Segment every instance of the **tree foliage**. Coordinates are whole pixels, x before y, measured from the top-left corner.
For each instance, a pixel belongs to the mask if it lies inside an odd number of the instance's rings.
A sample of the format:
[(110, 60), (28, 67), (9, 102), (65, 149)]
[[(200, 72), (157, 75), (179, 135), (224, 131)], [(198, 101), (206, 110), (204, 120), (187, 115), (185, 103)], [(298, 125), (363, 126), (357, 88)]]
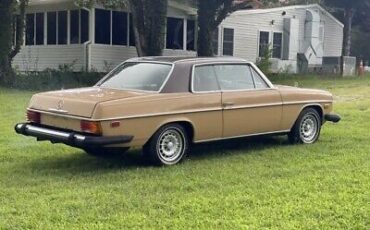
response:
[(352, 31), (353, 19), (357, 12), (361, 11), (361, 10), (366, 8), (368, 11), (370, 8), (370, 0), (324, 0), (323, 3), (324, 3), (326, 7), (330, 7), (333, 10), (337, 11), (342, 12), (343, 16), (344, 23), (344, 27), (343, 50), (343, 56), (350, 56), (351, 54), (351, 49)]
[(5, 83), (9, 83), (12, 79), (13, 72), (11, 67), (12, 61), (15, 56), (19, 51), (23, 43), (23, 39), (25, 22), (25, 9), (27, 4), (27, 0), (1, 0), (0, 3), (0, 68), (0, 82)]

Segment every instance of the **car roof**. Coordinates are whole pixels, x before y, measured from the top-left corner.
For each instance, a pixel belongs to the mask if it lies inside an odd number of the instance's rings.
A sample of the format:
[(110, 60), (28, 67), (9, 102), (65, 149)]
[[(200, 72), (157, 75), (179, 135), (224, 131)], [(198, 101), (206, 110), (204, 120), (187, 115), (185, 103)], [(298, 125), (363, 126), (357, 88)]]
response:
[(191, 64), (197, 63), (218, 62), (246, 62), (246, 60), (240, 58), (232, 57), (205, 57), (185, 56), (154, 56), (152, 57), (143, 57), (133, 58), (126, 61), (129, 62), (155, 62), (174, 63), (178, 63)]

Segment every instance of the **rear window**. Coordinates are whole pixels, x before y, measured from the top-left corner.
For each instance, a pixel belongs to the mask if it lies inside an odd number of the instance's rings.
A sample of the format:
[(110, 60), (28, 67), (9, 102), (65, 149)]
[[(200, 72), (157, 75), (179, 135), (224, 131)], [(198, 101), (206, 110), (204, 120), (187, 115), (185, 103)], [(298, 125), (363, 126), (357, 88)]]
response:
[(117, 68), (102, 80), (99, 85), (100, 87), (117, 89), (126, 90), (132, 90), (149, 91), (158, 92), (162, 87), (170, 73), (172, 68), (172, 64), (148, 63), (137, 63), (129, 62), (123, 64)]

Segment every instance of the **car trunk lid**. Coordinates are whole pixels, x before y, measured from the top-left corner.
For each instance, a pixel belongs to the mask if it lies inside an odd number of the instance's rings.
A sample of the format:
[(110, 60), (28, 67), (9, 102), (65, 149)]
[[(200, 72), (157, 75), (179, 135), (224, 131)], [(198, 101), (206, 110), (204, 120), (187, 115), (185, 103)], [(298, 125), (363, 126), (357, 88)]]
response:
[(51, 113), (76, 116), (89, 118), (92, 117), (95, 108), (97, 104), (102, 102), (121, 99), (139, 96), (144, 94), (144, 92), (125, 91), (121, 90), (110, 89), (95, 87), (89, 88), (84, 88), (69, 90), (65, 90), (49, 92), (37, 94), (33, 96), (30, 103), (29, 108), (32, 109), (43, 111)]

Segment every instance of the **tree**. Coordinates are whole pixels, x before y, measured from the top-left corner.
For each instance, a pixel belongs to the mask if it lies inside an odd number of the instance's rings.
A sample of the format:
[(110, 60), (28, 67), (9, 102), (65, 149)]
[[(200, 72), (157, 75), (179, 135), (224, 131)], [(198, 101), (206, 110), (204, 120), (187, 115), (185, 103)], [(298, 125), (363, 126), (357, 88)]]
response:
[(21, 46), (23, 43), (23, 39), (25, 23), (25, 9), (27, 4), (27, 0), (1, 0), (0, 3), (0, 62), (0, 82), (7, 84), (11, 82), (13, 78), (12, 61), (15, 56), (20, 50)]
[(333, 8), (334, 10), (341, 11), (343, 12), (344, 20), (344, 29), (343, 48), (342, 55), (345, 56), (350, 56), (351, 54), (351, 42), (352, 28), (353, 18), (356, 12), (356, 10), (365, 7), (370, 9), (370, 1), (368, 0), (324, 0), (324, 4), (329, 7)]
[(197, 4), (198, 10), (198, 21), (199, 25), (198, 42), (198, 56), (213, 56), (212, 36), (215, 31), (220, 23), (231, 13), (237, 10), (242, 9), (251, 8), (252, 4), (257, 2), (253, 0), (237, 0), (239, 1), (231, 0), (198, 0)]
[(164, 40), (166, 24), (167, 9), (168, 5), (168, 0), (129, 0), (128, 3), (132, 15), (134, 27), (135, 39), (138, 56), (158, 56), (162, 54), (164, 47)]

